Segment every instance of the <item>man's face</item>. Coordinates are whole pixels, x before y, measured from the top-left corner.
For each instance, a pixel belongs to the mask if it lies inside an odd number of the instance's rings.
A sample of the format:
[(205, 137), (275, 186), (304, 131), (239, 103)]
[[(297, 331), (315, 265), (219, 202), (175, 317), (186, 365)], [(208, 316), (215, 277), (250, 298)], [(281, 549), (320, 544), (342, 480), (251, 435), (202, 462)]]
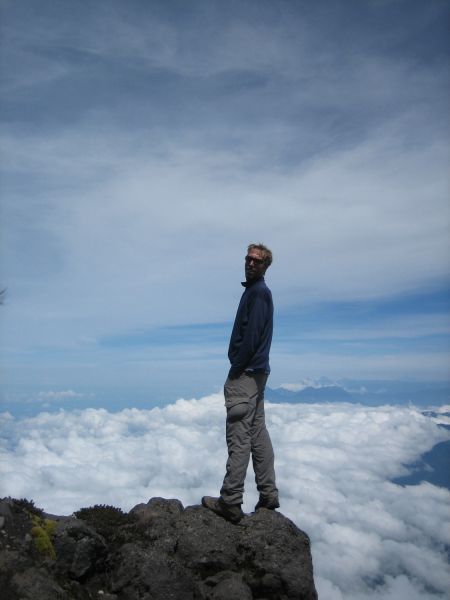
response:
[(251, 249), (247, 254), (245, 258), (245, 275), (247, 281), (251, 281), (259, 278), (265, 274), (266, 268), (263, 258), (262, 250), (257, 249)]

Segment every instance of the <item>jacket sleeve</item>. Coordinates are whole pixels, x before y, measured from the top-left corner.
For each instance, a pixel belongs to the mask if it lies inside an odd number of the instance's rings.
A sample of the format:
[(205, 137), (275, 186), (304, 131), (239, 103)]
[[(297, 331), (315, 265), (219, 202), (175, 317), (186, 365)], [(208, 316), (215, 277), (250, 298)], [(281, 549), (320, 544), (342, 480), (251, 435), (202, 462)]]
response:
[(263, 293), (259, 293), (249, 302), (248, 318), (240, 347), (237, 355), (233, 361), (228, 375), (232, 379), (238, 377), (245, 369), (249, 365), (259, 346), (264, 329), (270, 317), (270, 301), (267, 295)]

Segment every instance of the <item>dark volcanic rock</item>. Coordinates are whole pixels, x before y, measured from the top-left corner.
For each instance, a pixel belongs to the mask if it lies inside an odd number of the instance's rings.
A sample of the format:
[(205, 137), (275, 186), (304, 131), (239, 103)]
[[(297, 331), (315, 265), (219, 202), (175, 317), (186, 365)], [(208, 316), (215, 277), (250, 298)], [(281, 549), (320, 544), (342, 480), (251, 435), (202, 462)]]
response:
[[(179, 501), (153, 498), (146, 504), (141, 504), (114, 521), (114, 507), (97, 507), (82, 514), (86, 521), (71, 517), (52, 517), (50, 525), (42, 511), (36, 512), (33, 505), (8, 499), (0, 502), (0, 559), (0, 583), (4, 600), (53, 599), (162, 600), (316, 600), (317, 596), (314, 585), (309, 538), (281, 513), (263, 509), (246, 517), (237, 525), (233, 525), (201, 506), (183, 507)], [(48, 528), (52, 549), (36, 547), (36, 523)]]
[(103, 563), (108, 551), (107, 546), (103, 538), (91, 527), (80, 521), (74, 519), (64, 521), (58, 524), (55, 532), (54, 545), (57, 558), (56, 565), (56, 569), (59, 575), (65, 575), (75, 580), (81, 581), (96, 571), (102, 570)]

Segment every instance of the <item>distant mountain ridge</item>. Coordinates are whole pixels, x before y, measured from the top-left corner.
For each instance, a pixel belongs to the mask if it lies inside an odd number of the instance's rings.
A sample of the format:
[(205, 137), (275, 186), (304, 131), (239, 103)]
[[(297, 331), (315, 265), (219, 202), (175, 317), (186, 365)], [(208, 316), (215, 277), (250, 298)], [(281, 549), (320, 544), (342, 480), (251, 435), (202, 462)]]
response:
[(442, 405), (450, 402), (450, 382), (414, 382), (387, 380), (359, 380), (341, 379), (334, 381), (324, 378), (316, 380), (304, 380), (297, 384), (286, 384), (277, 388), (266, 388), (265, 397), (271, 403), (305, 403), (342, 402), (359, 403), (371, 406), (378, 406), (386, 404), (411, 404), (423, 407), (433, 405)]

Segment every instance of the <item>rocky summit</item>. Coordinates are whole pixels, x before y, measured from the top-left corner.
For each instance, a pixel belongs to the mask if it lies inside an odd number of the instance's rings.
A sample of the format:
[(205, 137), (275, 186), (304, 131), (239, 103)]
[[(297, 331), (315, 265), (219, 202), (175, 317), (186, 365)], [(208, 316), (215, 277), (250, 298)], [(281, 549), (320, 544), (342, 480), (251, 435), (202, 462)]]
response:
[(50, 515), (35, 507), (33, 501), (8, 499), (0, 500), (0, 577), (1, 595), (4, 600), (289, 600), (316, 600), (317, 596), (314, 584), (309, 538), (281, 513), (262, 509), (245, 517), (238, 525), (234, 525), (201, 506), (182, 507), (181, 501), (153, 498), (147, 503), (138, 505), (127, 513), (111, 506), (99, 505), (79, 510), (70, 517)]

